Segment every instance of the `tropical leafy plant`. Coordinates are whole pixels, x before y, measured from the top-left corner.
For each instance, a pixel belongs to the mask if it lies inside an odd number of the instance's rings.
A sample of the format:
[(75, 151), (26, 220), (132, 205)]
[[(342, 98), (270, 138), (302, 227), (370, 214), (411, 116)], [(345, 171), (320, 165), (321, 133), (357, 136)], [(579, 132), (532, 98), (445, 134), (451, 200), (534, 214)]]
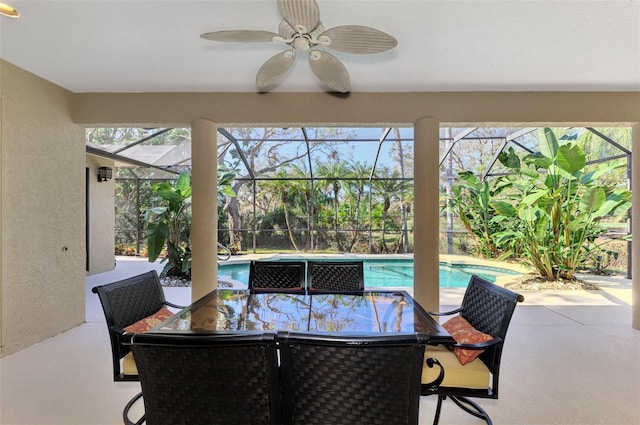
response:
[(487, 258), (497, 258), (501, 253), (496, 243), (494, 235), (503, 230), (502, 223), (502, 218), (497, 215), (491, 203), (496, 193), (487, 180), (482, 180), (470, 171), (459, 172), (459, 184), (452, 187), (452, 196), (448, 201), (448, 205), (453, 208), (474, 243), (473, 251), (477, 256)]
[[(147, 241), (147, 249), (149, 262), (155, 262), (166, 247), (166, 255), (161, 262), (168, 261), (161, 274), (167, 276), (190, 278), (191, 266), (191, 249), (190, 245), (191, 223), (191, 200), (192, 190), (190, 177), (188, 171), (183, 171), (173, 186), (168, 182), (162, 182), (153, 186), (153, 190), (156, 196), (151, 199), (158, 205), (148, 209), (145, 217), (148, 222), (146, 235)], [(224, 168), (218, 168), (218, 195), (236, 196), (231, 187), (236, 172)]]
[(494, 236), (497, 246), (512, 239), (520, 241), (524, 256), (531, 262), (538, 272), (548, 280), (573, 279), (576, 269), (586, 261), (589, 249), (585, 243), (592, 242), (605, 230), (599, 223), (605, 216), (612, 214), (625, 214), (632, 203), (630, 191), (599, 184), (597, 179), (622, 164), (601, 164), (593, 171), (586, 171), (586, 156), (580, 147), (567, 139), (558, 140), (551, 129), (545, 127), (539, 153), (518, 157), (512, 147), (500, 155), (499, 161), (514, 173), (500, 180), (497, 184), (503, 188), (510, 188), (510, 196), (489, 201), (489, 205), (497, 215), (510, 220), (511, 226)]
[(148, 209), (146, 218), (148, 222), (146, 237), (149, 262), (154, 262), (161, 254), (166, 245), (167, 255), (162, 261), (168, 261), (162, 272), (162, 275), (188, 278), (190, 276), (191, 260), (190, 238), (191, 220), (190, 208), (192, 191), (189, 173), (185, 171), (181, 174), (173, 187), (169, 182), (162, 182), (153, 186), (153, 190), (156, 195), (151, 201), (160, 204)]

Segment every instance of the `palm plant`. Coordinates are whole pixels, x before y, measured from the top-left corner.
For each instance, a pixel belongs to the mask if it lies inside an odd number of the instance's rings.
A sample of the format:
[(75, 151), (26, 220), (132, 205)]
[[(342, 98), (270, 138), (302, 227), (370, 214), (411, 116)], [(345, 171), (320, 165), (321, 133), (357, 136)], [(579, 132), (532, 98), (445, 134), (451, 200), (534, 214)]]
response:
[(333, 210), (333, 227), (337, 244), (340, 251), (344, 251), (345, 249), (342, 242), (342, 238), (339, 232), (340, 223), (339, 216), (340, 190), (341, 190), (344, 176), (348, 175), (349, 171), (349, 167), (347, 161), (339, 161), (326, 164), (318, 164), (318, 174), (326, 181), (328, 189), (332, 196)]
[(270, 190), (278, 198), (283, 209), (287, 231), (289, 239), (295, 250), (297, 253), (299, 250), (293, 233), (289, 209), (289, 196), (291, 189), (291, 185), (288, 179), (288, 168), (286, 166), (282, 168), (274, 175), (272, 180), (270, 180), (263, 185), (266, 189)]
[(290, 168), (289, 176), (294, 178), (294, 180), (289, 181), (292, 193), (297, 202), (298, 208), (301, 212), (300, 217), (304, 216), (306, 229), (305, 247), (305, 251), (311, 248), (311, 240), (313, 217), (314, 191), (314, 186), (311, 180), (305, 178), (308, 174), (308, 172), (300, 166), (293, 164)]
[(372, 181), (373, 188), (377, 191), (378, 196), (382, 198), (381, 217), (381, 228), (382, 232), (380, 244), (380, 248), (382, 252), (388, 252), (388, 248), (385, 241), (387, 228), (393, 224), (397, 224), (398, 220), (390, 219), (390, 209), (394, 200), (401, 201), (403, 193), (406, 191), (407, 183), (402, 180), (397, 180), (399, 177), (399, 173), (395, 171), (393, 172), (383, 166), (379, 172), (390, 177), (386, 179), (380, 179)]
[(350, 164), (351, 170), (350, 176), (354, 179), (346, 182), (347, 190), (347, 202), (349, 206), (349, 226), (352, 230), (351, 235), (347, 251), (351, 252), (358, 241), (363, 220), (360, 220), (364, 210), (366, 212), (364, 201), (368, 186), (366, 179), (370, 176), (372, 170), (372, 166), (355, 161)]

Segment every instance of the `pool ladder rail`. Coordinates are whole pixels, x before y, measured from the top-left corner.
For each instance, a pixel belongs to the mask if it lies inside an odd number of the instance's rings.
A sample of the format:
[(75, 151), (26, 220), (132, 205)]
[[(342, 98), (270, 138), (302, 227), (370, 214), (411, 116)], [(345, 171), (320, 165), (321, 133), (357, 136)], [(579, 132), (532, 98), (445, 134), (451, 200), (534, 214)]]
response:
[(217, 245), (218, 249), (217, 256), (217, 260), (220, 261), (226, 261), (230, 259), (231, 255), (231, 251), (229, 248), (222, 244), (218, 242)]

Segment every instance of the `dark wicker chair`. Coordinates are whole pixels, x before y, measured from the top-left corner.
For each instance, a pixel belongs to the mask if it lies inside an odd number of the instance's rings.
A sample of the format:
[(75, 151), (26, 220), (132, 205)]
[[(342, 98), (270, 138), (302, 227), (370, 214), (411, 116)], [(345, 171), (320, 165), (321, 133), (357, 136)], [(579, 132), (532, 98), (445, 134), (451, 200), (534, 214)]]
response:
[(420, 381), (424, 352), (424, 343), (417, 344), (415, 334), (412, 338), (402, 335), (367, 338), (285, 333), (279, 333), (277, 337), (280, 345), (282, 395), (283, 399), (283, 423), (315, 425), (366, 424), (370, 425), (417, 424), (419, 411)]
[(305, 262), (299, 261), (251, 261), (250, 266), (248, 285), (250, 291), (278, 291), (305, 292)]
[[(108, 284), (94, 287), (91, 292), (98, 294), (103, 309), (109, 334), (111, 344), (114, 381), (139, 381), (137, 369), (128, 345), (123, 344), (124, 328), (156, 313), (164, 306), (179, 308), (184, 307), (166, 301), (158, 275), (155, 271), (145, 273)], [(142, 393), (138, 393), (125, 407), (125, 416), (135, 401), (141, 397)]]
[(309, 290), (338, 292), (347, 291), (364, 291), (364, 284), (363, 261), (308, 261), (307, 282)]
[(196, 335), (181, 335), (137, 334), (132, 337), (131, 346), (137, 362), (144, 400), (147, 425), (196, 424), (235, 425), (240, 424), (280, 424), (280, 390), (278, 376), (278, 361), (274, 334)]
[(523, 301), (525, 297), (473, 275), (467, 288), (460, 308), (445, 313), (429, 313), (438, 316), (450, 315), (458, 313), (475, 329), (493, 337), (491, 341), (472, 344), (457, 344), (453, 347), (484, 350), (477, 358), (463, 366), (451, 350), (441, 347), (428, 347), (424, 357), (428, 359), (423, 374), (421, 395), (438, 395), (438, 400), (434, 423), (438, 423), (443, 401), (448, 397), (457, 405), (468, 413), (492, 424), (489, 414), (478, 404), (469, 397), (498, 399), (500, 363), (506, 334), (517, 303)]

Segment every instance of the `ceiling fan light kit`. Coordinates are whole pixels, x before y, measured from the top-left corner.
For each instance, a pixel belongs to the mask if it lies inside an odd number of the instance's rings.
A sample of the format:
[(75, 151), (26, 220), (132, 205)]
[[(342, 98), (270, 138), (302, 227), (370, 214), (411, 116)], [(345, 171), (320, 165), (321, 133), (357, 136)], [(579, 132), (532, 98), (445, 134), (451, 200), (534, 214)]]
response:
[(350, 78), (346, 68), (339, 59), (327, 52), (324, 48), (352, 54), (376, 54), (393, 49), (397, 44), (397, 39), (379, 30), (365, 26), (353, 25), (340, 26), (326, 30), (320, 21), (319, 9), (315, 0), (278, 0), (278, 6), (284, 18), (280, 23), (278, 33), (258, 30), (227, 30), (204, 33), (199, 37), (209, 40), (223, 42), (274, 42), (286, 44), (290, 49), (273, 56), (266, 61), (259, 70), (256, 77), (256, 84), (259, 89), (266, 90), (282, 78), (292, 66), (297, 52), (306, 52), (311, 69), (317, 78), (333, 90), (343, 93), (350, 92)]

